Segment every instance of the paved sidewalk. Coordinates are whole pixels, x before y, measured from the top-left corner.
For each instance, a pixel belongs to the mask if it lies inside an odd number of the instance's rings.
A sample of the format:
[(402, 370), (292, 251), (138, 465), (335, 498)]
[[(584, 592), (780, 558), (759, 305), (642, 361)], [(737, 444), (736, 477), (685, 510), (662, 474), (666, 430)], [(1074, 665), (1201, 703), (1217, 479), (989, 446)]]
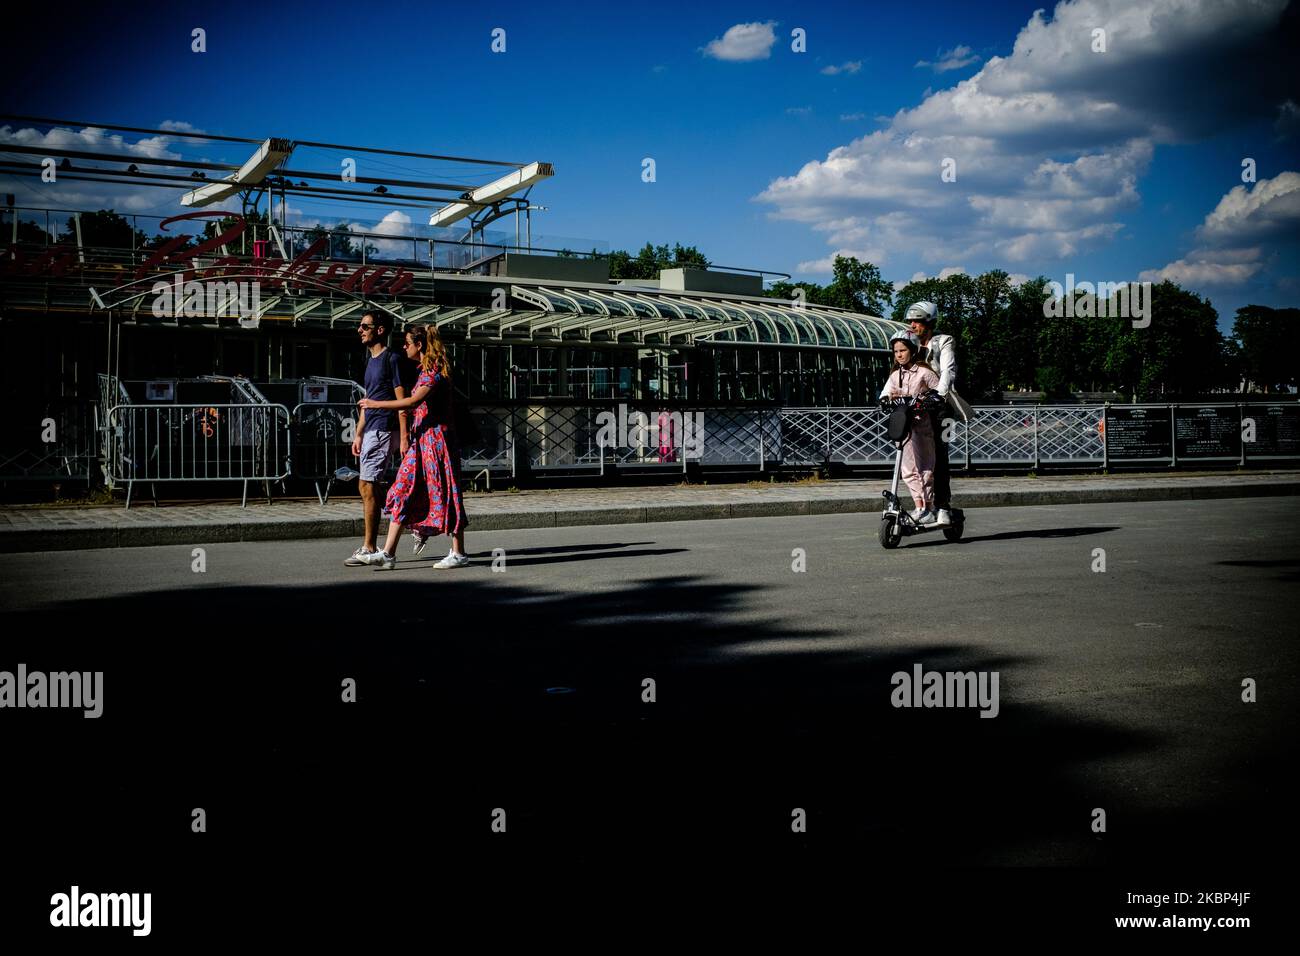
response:
[[(0, 506), (0, 553), (162, 545), (361, 536), (363, 529), (358, 498), (346, 498), (322, 506), (313, 500), (251, 501), (247, 510), (235, 504), (149, 504), (73, 507), (18, 505)], [(513, 492), (471, 493), (465, 496), (471, 531), (566, 526), (814, 514), (876, 512), (882, 509), (885, 478), (785, 484), (754, 484), (528, 490)], [(963, 478), (953, 479), (954, 502), (963, 508), (1300, 494), (1300, 471), (1202, 475), (1159, 475)]]

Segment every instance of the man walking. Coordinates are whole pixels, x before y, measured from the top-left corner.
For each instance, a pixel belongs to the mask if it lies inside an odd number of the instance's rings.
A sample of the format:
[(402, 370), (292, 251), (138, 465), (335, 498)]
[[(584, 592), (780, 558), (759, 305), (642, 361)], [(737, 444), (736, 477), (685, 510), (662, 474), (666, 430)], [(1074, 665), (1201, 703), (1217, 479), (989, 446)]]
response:
[[(381, 558), (376, 544), (383, 493), (375, 486), (382, 482), (393, 450), (399, 450), (404, 456), (409, 445), (407, 412), (382, 409), (362, 409), (360, 415), (351, 452), (360, 459), (359, 487), (363, 505), (365, 524), (364, 543), (344, 563), (349, 566), (373, 565)], [(366, 310), (358, 326), (361, 344), (369, 353), (364, 375), (366, 398), (382, 401), (404, 399), (407, 395), (397, 354), (386, 348), (389, 318), (378, 310)]]
[(919, 301), (908, 307), (904, 319), (923, 347), (922, 357), (939, 376), (938, 392), (947, 400), (947, 407), (932, 413), (936, 456), (934, 475), (934, 493), (937, 518), (934, 526), (943, 527), (951, 525), (951, 492), (948, 443), (945, 438), (944, 420), (951, 414), (958, 416), (968, 422), (974, 410), (956, 391), (957, 370), (956, 346), (952, 335), (934, 334), (937, 317), (937, 307), (933, 302)]

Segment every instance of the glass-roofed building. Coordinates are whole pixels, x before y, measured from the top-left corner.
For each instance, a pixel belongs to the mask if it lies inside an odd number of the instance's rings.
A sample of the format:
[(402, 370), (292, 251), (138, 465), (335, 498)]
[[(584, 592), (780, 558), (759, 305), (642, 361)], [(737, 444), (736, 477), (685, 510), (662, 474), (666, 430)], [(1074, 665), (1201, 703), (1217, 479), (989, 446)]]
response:
[(888, 368), (888, 340), (898, 323), (834, 308), (763, 297), (760, 275), (689, 269), (666, 270), (657, 281), (604, 279), (605, 261), (506, 254), (487, 264), (484, 274), (441, 274), (434, 276), (438, 310), (415, 321), (434, 319), (453, 350), (462, 381), (474, 400), (630, 400), (737, 406), (758, 403), (790, 405), (871, 405)]
[[(337, 144), (112, 127), (129, 136), (166, 134), (176, 149), (166, 157), (56, 147), (54, 137), (39, 148), (10, 144), (5, 156), (21, 175), (36, 180), (43, 156), (58, 161), (59, 175), (133, 200), (122, 208), (140, 208), (138, 192), (161, 198), (162, 216), (43, 206), (41, 187), (7, 199), (0, 212), (6, 254), (0, 258), (0, 337), (6, 347), (5, 387), (11, 400), (38, 404), (82, 435), (102, 430), (112, 408), (133, 401), (185, 404), (175, 382), (237, 377), (293, 405), (310, 400), (292, 384), (318, 378), (362, 381), (365, 357), (355, 330), (365, 310), (379, 308), (392, 317), (395, 333), (416, 322), (436, 325), (450, 348), (457, 390), (490, 422), (526, 421), (527, 440), (516, 441), (505, 424), (494, 435), (511, 448), (542, 448), (533, 461), (551, 460), (551, 421), (570, 422), (570, 445), (586, 433), (574, 425), (613, 403), (660, 410), (872, 405), (889, 366), (888, 338), (900, 325), (875, 316), (764, 296), (765, 272), (717, 267), (666, 269), (652, 279), (612, 279), (599, 244), (533, 241), (530, 192), (554, 172), (550, 164), (486, 160)], [(339, 177), (339, 158), (357, 155), (397, 157), (423, 178), (392, 178), (372, 162), (350, 178)], [(14, 429), (0, 444), (22, 449), (6, 461), (51, 458)], [(257, 293), (247, 316), (225, 307), (224, 288)], [(66, 121), (40, 120), (37, 132), (76, 127)], [(291, 201), (329, 207), (311, 214), (291, 212)], [(489, 226), (513, 216), (514, 238)], [(219, 163), (206, 153), (219, 140), (225, 153)]]

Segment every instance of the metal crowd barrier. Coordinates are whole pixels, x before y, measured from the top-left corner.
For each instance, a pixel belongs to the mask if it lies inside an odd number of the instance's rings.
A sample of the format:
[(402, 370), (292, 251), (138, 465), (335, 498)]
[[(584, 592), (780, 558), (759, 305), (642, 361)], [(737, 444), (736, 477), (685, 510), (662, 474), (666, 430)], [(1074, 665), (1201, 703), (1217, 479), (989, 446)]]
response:
[[(829, 464), (888, 467), (895, 452), (885, 433), (885, 417), (875, 408), (710, 408), (681, 410), (639, 409), (611, 402), (593, 405), (472, 406), (469, 411), (478, 426), (478, 439), (462, 447), (461, 464), (466, 471), (517, 477), (533, 474), (599, 474), (620, 469), (683, 471), (692, 463), (707, 467), (805, 467)], [(107, 478), (128, 484), (128, 508), (134, 482), (232, 480), (251, 481), (272, 482), (291, 476), (316, 481), (319, 501), (327, 501), (330, 481), (353, 460), (350, 448), (361, 387), (345, 380), (269, 383), (259, 387), (278, 399), (293, 394), (279, 389), (327, 383), (329, 400), (272, 404), (249, 383), (211, 379), (232, 384), (232, 393), (249, 403), (133, 403), (105, 384), (103, 400), (111, 404), (104, 440)], [(970, 421), (948, 421), (950, 460), (954, 470), (986, 466), (1032, 469), (1045, 465), (1108, 467), (1113, 464), (1274, 461), (1300, 460), (1300, 405), (1294, 401), (1226, 404), (979, 406)], [(648, 429), (630, 417), (639, 410), (648, 416)]]
[(111, 483), (126, 483), (128, 491), (126, 505), (129, 509), (136, 482), (188, 482), (230, 480), (243, 481), (243, 503), (246, 507), (249, 481), (264, 481), (269, 492), (269, 483), (289, 477), (290, 417), (287, 407), (278, 404), (208, 403), (199, 406), (168, 404), (116, 404), (107, 414), (108, 440), (106, 474)]
[(98, 457), (98, 428), (95, 405), (70, 399), (54, 399), (32, 409), (25, 409), (21, 415), (9, 414), (0, 427), (0, 481), (91, 482), (94, 463)]
[[(1044, 464), (1104, 465), (1106, 458), (1101, 424), (1105, 406), (979, 406), (969, 423), (953, 418), (944, 426), (948, 432), (950, 461), (954, 469), (980, 465), (1022, 466), (1028, 468)], [(827, 462), (851, 465), (886, 465), (893, 461), (894, 447), (885, 434), (885, 417), (875, 408), (810, 409), (788, 408), (779, 410), (785, 464), (810, 465)]]

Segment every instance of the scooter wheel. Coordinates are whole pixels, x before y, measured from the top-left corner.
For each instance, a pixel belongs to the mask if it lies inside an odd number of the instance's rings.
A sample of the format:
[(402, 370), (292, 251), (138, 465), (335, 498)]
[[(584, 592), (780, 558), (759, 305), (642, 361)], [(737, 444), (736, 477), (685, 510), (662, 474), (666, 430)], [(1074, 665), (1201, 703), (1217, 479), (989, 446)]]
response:
[(949, 526), (943, 529), (944, 537), (949, 541), (961, 541), (964, 531), (964, 522), (960, 521), (956, 521)]
[(887, 549), (895, 549), (901, 541), (901, 531), (894, 518), (882, 518), (879, 531), (879, 539), (881, 546)]

